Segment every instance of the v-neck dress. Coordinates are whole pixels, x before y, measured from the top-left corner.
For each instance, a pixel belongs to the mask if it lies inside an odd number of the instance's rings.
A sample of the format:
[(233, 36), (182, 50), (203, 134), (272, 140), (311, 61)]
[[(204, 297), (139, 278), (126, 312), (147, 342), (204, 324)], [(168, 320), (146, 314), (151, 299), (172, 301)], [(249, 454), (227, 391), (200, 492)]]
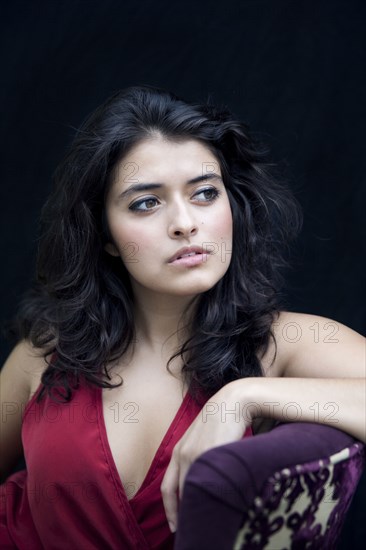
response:
[[(22, 439), (26, 468), (11, 475), (0, 487), (0, 547), (4, 550), (63, 550), (67, 549), (90, 550), (146, 550), (150, 549), (173, 550), (175, 535), (170, 531), (165, 514), (160, 488), (166, 470), (169, 464), (173, 448), (191, 424), (207, 400), (204, 395), (198, 404), (187, 392), (153, 459), (142, 485), (132, 499), (128, 500), (128, 487), (124, 489), (109, 445), (103, 413), (102, 388), (81, 383), (69, 403), (54, 403), (46, 393), (40, 403), (36, 403), (36, 398), (41, 389), (42, 383), (24, 409), (22, 425)], [(250, 428), (243, 437), (251, 435)]]

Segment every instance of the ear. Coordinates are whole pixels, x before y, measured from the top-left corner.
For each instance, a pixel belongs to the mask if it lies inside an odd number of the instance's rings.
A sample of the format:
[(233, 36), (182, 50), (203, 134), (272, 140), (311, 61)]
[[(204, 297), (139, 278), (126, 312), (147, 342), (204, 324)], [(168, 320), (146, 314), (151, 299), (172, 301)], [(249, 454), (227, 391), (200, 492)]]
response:
[(104, 245), (104, 250), (109, 254), (115, 257), (117, 257), (120, 255), (119, 252), (114, 244), (110, 243), (108, 243)]

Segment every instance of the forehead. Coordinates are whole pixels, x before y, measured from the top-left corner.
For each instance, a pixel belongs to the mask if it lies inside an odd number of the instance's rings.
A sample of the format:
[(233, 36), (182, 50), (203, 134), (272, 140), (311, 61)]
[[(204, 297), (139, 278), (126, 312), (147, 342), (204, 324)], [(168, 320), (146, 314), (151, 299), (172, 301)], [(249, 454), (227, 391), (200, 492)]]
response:
[(195, 176), (208, 174), (214, 172), (221, 175), (219, 163), (213, 152), (203, 143), (197, 140), (191, 139), (177, 141), (165, 139), (160, 137), (144, 140), (135, 145), (119, 162), (117, 167), (115, 180), (124, 183), (138, 182), (139, 177), (149, 178), (153, 177), (166, 178), (176, 177), (191, 178)]

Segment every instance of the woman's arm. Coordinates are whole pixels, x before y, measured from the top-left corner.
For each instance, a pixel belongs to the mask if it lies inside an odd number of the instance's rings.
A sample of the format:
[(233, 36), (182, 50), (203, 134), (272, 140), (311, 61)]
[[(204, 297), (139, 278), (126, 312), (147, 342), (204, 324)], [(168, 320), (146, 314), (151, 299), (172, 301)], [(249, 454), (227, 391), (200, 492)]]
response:
[(274, 346), (272, 342), (261, 362), (266, 375), (264, 378), (247, 378), (234, 381), (222, 388), (223, 400), (228, 410), (239, 403), (241, 416), (247, 415), (246, 421), (251, 422), (253, 418), (263, 417), (284, 421), (312, 421), (330, 425), (349, 433), (358, 439), (366, 442), (366, 391), (365, 382), (366, 360), (366, 338), (341, 323), (320, 316), (287, 312), (281, 312), (280, 317), (273, 327), (277, 344), (277, 355), (272, 367), (270, 364), (274, 356)]
[(223, 423), (226, 415), (236, 408), (238, 417), (250, 425), (256, 417), (273, 419), (287, 422), (292, 421), (316, 422), (332, 426), (348, 433), (366, 443), (366, 421), (365, 417), (366, 401), (365, 397), (366, 391), (365, 379), (352, 379), (278, 378), (274, 379), (264, 378), (248, 378), (231, 382), (222, 394), (222, 399), (215, 399), (221, 409), (221, 416)]
[(208, 449), (242, 439), (246, 427), (256, 419), (265, 418), (286, 421), (309, 421), (327, 424), (349, 433), (358, 439), (366, 442), (365, 425), (365, 338), (345, 325), (320, 316), (283, 312), (273, 327), (277, 344), (277, 354), (273, 362), (275, 347), (273, 341), (261, 361), (265, 375), (261, 378), (245, 378), (233, 381), (223, 387), (207, 401), (200, 413), (173, 449), (172, 458), (165, 474), (161, 488), (167, 519), (176, 526), (178, 507), (176, 491), (181, 496), (187, 471), (194, 460)]
[(25, 407), (30, 397), (31, 384), (32, 376), (37, 372), (45, 368), (46, 364), (44, 359), (38, 355), (40, 350), (36, 350), (29, 343), (22, 341), (12, 351), (1, 370), (0, 377), (0, 405), (1, 409), (0, 428), (0, 483), (4, 482), (21, 457), (23, 450), (21, 436), (22, 419)]

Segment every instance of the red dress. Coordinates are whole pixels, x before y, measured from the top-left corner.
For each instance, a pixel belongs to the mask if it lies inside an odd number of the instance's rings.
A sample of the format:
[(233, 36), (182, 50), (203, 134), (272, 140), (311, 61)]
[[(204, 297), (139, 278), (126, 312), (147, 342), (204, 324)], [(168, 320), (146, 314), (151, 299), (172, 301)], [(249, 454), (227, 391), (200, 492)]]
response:
[[(11, 475), (0, 487), (0, 547), (4, 550), (17, 549), (24, 550), (77, 550), (124, 550), (173, 549), (175, 535), (171, 533), (167, 522), (160, 490), (161, 484), (175, 445), (191, 424), (208, 398), (204, 399), (201, 406), (187, 393), (157, 451), (141, 487), (131, 500), (127, 499), (128, 488), (124, 489), (111, 453), (104, 421), (102, 403), (102, 388), (83, 384), (74, 393), (71, 402), (59, 404), (53, 402), (46, 394), (40, 403), (36, 403), (36, 398), (41, 388), (41, 384), (25, 408), (22, 426), (22, 440), (27, 470), (21, 470)], [(252, 434), (249, 428), (242, 437)]]

